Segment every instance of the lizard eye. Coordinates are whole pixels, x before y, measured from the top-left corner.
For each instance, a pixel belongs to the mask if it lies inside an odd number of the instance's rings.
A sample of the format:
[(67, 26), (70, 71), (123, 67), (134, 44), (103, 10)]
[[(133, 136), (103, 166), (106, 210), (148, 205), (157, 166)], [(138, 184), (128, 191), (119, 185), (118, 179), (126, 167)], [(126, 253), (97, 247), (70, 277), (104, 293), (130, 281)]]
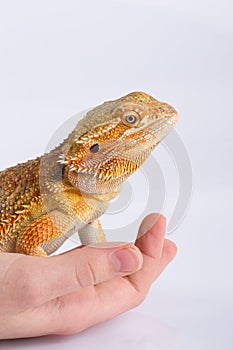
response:
[(125, 120), (130, 124), (134, 124), (136, 121), (136, 117), (133, 115), (130, 115), (126, 116)]
[(140, 117), (137, 113), (133, 112), (132, 112), (125, 114), (123, 117), (123, 121), (125, 124), (129, 124), (133, 126), (139, 122), (140, 121)]
[(90, 147), (90, 151), (93, 153), (97, 153), (99, 150), (99, 144), (94, 144)]

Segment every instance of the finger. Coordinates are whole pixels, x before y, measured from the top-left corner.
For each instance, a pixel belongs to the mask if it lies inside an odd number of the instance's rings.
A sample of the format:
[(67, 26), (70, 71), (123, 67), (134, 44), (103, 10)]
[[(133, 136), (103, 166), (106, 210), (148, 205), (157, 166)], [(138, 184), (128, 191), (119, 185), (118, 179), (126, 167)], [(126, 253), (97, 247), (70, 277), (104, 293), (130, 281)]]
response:
[[(79, 291), (79, 292), (64, 296), (56, 300), (56, 304), (52, 301), (48, 304), (46, 309), (55, 311), (56, 317), (53, 316), (53, 326), (52, 333), (61, 334), (70, 334), (77, 333), (93, 325), (110, 319), (138, 305), (144, 300), (146, 294), (148, 279), (145, 284), (144, 277), (153, 266), (151, 266), (151, 260), (142, 266), (142, 274), (138, 276), (137, 281), (138, 284), (135, 289), (135, 284), (127, 277), (113, 279), (113, 280), (99, 284), (94, 287), (90, 287)], [(170, 241), (166, 240), (164, 244), (162, 254), (152, 277), (151, 275), (151, 284), (156, 277), (155, 272), (158, 276), (168, 264), (173, 257), (173, 243), (170, 244)], [(77, 320), (82, 320), (82, 322), (78, 322)]]
[(135, 245), (139, 248), (141, 252), (156, 259), (159, 259), (162, 253), (164, 241), (164, 238), (166, 230), (166, 218), (161, 214), (157, 213), (153, 213), (146, 216), (140, 225)]
[[(141, 269), (127, 277), (101, 284), (95, 287), (97, 297), (99, 302), (95, 304), (99, 306), (96, 310), (96, 317), (99, 322), (109, 319), (138, 305), (143, 301), (152, 283), (158, 278), (161, 273), (175, 256), (177, 249), (175, 244), (169, 240), (164, 240), (165, 228), (165, 219), (162, 215), (153, 215), (154, 220), (154, 224), (151, 228), (152, 219), (151, 215), (147, 226), (148, 232), (144, 232), (142, 236), (140, 231), (139, 234), (140, 238), (136, 241), (143, 253), (143, 264)], [(144, 224), (148, 220), (146, 217)], [(88, 320), (92, 326), (91, 320)]]
[[(157, 214), (153, 214), (153, 220), (151, 215), (144, 219), (144, 228), (147, 227), (148, 232), (143, 232), (139, 230), (139, 238), (136, 242), (143, 254), (143, 263), (142, 268), (129, 276), (124, 277), (119, 280), (115, 280), (104, 283), (95, 287), (96, 293), (100, 300), (99, 304), (104, 303), (104, 308), (99, 308), (99, 320), (102, 320), (107, 315), (107, 311), (104, 316), (103, 310), (111, 311), (111, 317), (115, 317), (114, 316), (140, 304), (144, 299), (151, 285), (159, 276), (176, 254), (177, 249), (175, 244), (169, 240), (164, 239), (166, 221), (164, 217)], [(114, 304), (116, 306), (115, 311), (111, 306)], [(110, 311), (108, 315), (110, 318)]]
[[(160, 214), (152, 214), (145, 218), (141, 225), (139, 229), (138, 237), (135, 244), (140, 250), (143, 254), (143, 266), (141, 270), (136, 272), (132, 276), (128, 276), (129, 281), (134, 285), (135, 289), (139, 290), (143, 295), (146, 295), (151, 284), (159, 275), (165, 267), (174, 257), (176, 255), (177, 249), (176, 245), (172, 242), (168, 240), (164, 240), (165, 233), (166, 229), (166, 220), (164, 216)], [(143, 277), (143, 284), (140, 282)], [(145, 229), (144, 229), (146, 226), (147, 233)]]
[[(133, 272), (140, 268), (142, 264), (142, 256), (138, 248), (131, 243), (107, 243), (84, 247), (81, 249), (76, 249), (58, 256), (48, 257), (43, 257), (21, 256), (16, 266), (12, 266), (5, 279), (8, 287), (7, 292), (13, 308), (17, 306), (21, 308), (35, 307), (58, 297), (81, 289), (82, 288), (100, 283), (120, 276), (124, 276)], [(16, 280), (15, 276), (20, 276)]]

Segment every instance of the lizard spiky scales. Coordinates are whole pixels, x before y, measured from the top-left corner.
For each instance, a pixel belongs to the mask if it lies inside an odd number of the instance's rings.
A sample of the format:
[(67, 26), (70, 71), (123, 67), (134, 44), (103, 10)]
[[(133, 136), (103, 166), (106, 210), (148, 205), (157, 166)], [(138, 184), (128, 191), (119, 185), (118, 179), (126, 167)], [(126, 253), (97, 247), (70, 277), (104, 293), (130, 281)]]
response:
[(106, 102), (88, 112), (71, 133), (58, 147), (46, 154), (33, 160), (12, 167), (0, 172), (0, 252), (15, 252), (33, 255), (48, 255), (55, 251), (74, 231), (78, 231), (82, 244), (89, 244), (104, 241), (105, 237), (98, 218), (104, 213), (111, 199), (118, 195), (123, 182), (142, 165), (156, 145), (165, 137), (177, 121), (177, 113), (174, 108), (166, 103), (158, 101), (149, 95), (141, 92), (135, 92), (113, 101)]

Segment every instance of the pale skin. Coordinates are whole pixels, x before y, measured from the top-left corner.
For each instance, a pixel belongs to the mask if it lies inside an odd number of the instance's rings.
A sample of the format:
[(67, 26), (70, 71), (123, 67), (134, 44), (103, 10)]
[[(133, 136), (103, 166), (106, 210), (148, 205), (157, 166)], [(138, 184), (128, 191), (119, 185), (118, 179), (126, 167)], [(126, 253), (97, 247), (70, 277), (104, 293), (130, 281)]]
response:
[(0, 339), (5, 339), (38, 336), (52, 334), (75, 334), (91, 326), (110, 319), (138, 305), (144, 300), (151, 285), (173, 258), (176, 253), (176, 247), (174, 243), (164, 238), (166, 221), (162, 215), (156, 214), (150, 214), (143, 221), (139, 229), (138, 237), (135, 244), (125, 242), (97, 244), (97, 245), (81, 247), (57, 256), (46, 257), (26, 256), (21, 254), (7, 253), (0, 253)]

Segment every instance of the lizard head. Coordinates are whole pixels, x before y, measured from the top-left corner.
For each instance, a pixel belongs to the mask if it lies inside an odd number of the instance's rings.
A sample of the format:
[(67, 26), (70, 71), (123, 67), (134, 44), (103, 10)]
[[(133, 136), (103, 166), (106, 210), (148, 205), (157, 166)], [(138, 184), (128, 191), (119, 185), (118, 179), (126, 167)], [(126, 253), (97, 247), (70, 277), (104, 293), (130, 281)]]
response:
[(67, 165), (66, 172), (68, 178), (72, 185), (87, 193), (105, 194), (111, 192), (117, 192), (120, 184), (140, 167), (155, 147), (169, 132), (175, 124), (177, 120), (177, 113), (175, 109), (167, 103), (158, 101), (148, 94), (141, 92), (134, 92), (116, 100), (106, 102), (88, 112), (84, 118), (79, 122), (65, 144), (69, 145), (64, 154), (62, 162)]

